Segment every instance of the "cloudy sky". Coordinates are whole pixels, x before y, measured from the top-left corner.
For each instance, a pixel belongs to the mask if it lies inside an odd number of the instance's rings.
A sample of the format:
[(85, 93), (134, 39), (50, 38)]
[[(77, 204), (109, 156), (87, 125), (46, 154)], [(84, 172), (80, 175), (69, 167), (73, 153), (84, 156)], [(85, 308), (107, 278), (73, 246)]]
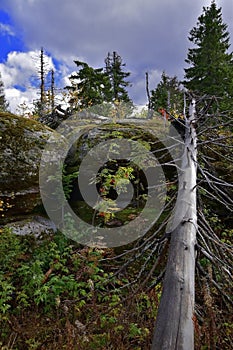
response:
[[(146, 103), (145, 84), (145, 71), (149, 72), (150, 80), (150, 89), (154, 88), (159, 81), (163, 70), (170, 76), (177, 76), (182, 80), (185, 60), (190, 43), (187, 38), (190, 30), (196, 25), (198, 16), (202, 13), (203, 6), (209, 6), (212, 0), (196, 0), (192, 1), (182, 0), (23, 0), (0, 0), (0, 70), (5, 89), (5, 93), (11, 107), (14, 111), (19, 103), (28, 103), (39, 97), (34, 86), (37, 79), (39, 50), (43, 46), (47, 54), (47, 67), (55, 69), (56, 84), (59, 89), (68, 84), (67, 76), (76, 69), (73, 59), (83, 60), (93, 67), (103, 67), (105, 58), (108, 52), (117, 51), (126, 64), (126, 69), (131, 72), (130, 80), (133, 86), (129, 88), (129, 94), (135, 103), (142, 104)], [(233, 0), (216, 0), (217, 5), (222, 7), (223, 21), (228, 24), (232, 44), (233, 42)]]

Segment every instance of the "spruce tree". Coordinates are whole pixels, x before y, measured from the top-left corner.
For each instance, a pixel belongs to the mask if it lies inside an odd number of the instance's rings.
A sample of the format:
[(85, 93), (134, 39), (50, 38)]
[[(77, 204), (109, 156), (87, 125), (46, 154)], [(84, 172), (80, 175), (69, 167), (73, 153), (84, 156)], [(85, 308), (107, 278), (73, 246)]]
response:
[(229, 39), (229, 34), (227, 30), (227, 25), (223, 23), (221, 8), (217, 8), (215, 1), (212, 1), (210, 7), (203, 7), (203, 12), (198, 19), (197, 24), (190, 32), (189, 39), (194, 46), (195, 47), (189, 49), (186, 61), (191, 67), (185, 69), (185, 77), (184, 86), (201, 96), (205, 94), (213, 96), (220, 97), (221, 105), (225, 107), (231, 105), (232, 105), (233, 79), (232, 66), (233, 68), (232, 53), (228, 52), (230, 46)]
[(172, 77), (170, 77), (163, 71), (160, 81), (155, 89), (151, 91), (151, 106), (153, 110), (157, 111), (162, 108), (167, 110), (174, 111), (181, 113), (183, 112), (183, 95), (182, 91), (180, 87), (180, 83), (177, 78), (176, 76)]
[(99, 68), (95, 69), (84, 62), (78, 61), (76, 59), (75, 63), (80, 70), (70, 76), (71, 86), (66, 87), (70, 94), (70, 103), (73, 109), (87, 108), (93, 105), (101, 104), (102, 102), (106, 100), (106, 96), (111, 88), (109, 80), (107, 75), (103, 72), (103, 68)]
[(76, 110), (92, 106), (101, 104), (104, 102), (111, 102), (115, 101), (126, 102), (131, 102), (126, 87), (130, 85), (125, 79), (131, 74), (123, 70), (124, 65), (120, 56), (115, 51), (111, 56), (110, 52), (105, 60), (105, 68), (94, 68), (90, 66), (85, 62), (77, 61), (79, 60), (74, 61), (79, 70), (70, 76), (71, 85), (66, 87), (69, 92), (71, 109)]
[(111, 89), (110, 93), (108, 97), (111, 101), (117, 100), (123, 102), (131, 102), (126, 89), (130, 84), (126, 79), (130, 76), (130, 72), (126, 72), (123, 70), (125, 66), (125, 63), (122, 63), (122, 58), (114, 51), (111, 55), (109, 52), (105, 60), (105, 70), (110, 80), (111, 85)]

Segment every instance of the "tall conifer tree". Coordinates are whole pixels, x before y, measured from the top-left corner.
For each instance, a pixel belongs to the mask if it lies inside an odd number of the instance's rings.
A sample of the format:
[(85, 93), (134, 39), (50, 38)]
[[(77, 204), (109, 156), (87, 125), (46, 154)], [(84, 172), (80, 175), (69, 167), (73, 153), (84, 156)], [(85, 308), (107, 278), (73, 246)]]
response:
[(71, 86), (67, 86), (66, 88), (69, 92), (70, 98), (71, 109), (76, 110), (82, 108), (86, 108), (94, 105), (98, 105), (104, 102), (111, 102), (115, 101), (126, 102), (131, 102), (126, 89), (129, 84), (126, 79), (131, 73), (123, 71), (124, 65), (120, 56), (115, 51), (112, 55), (110, 52), (105, 60), (105, 68), (94, 68), (90, 66), (85, 62), (77, 61), (79, 60), (74, 61), (78, 68), (78, 72), (73, 73), (69, 78), (71, 82)]
[(66, 88), (69, 92), (71, 96), (70, 101), (73, 109), (86, 108), (95, 105), (99, 104), (106, 100), (106, 96), (111, 88), (109, 80), (107, 75), (103, 72), (103, 68), (99, 68), (95, 69), (89, 66), (87, 63), (75, 60), (75, 63), (79, 69), (79, 71), (71, 75), (69, 78), (71, 82), (71, 86), (67, 86)]
[(217, 8), (215, 1), (212, 1), (210, 7), (203, 7), (203, 12), (198, 19), (197, 24), (190, 32), (189, 39), (194, 46), (195, 47), (189, 49), (186, 61), (191, 67), (185, 69), (185, 78), (184, 85), (189, 89), (201, 95), (206, 94), (222, 98), (222, 106), (232, 105), (233, 83), (233, 68), (232, 53), (229, 52), (230, 45), (229, 40), (229, 34), (227, 30), (227, 25), (223, 23), (221, 8)]
[(151, 105), (153, 110), (157, 111), (161, 108), (165, 108), (167, 110), (171, 109), (172, 110), (176, 110), (182, 113), (183, 109), (183, 93), (180, 87), (180, 83), (177, 78), (176, 76), (172, 77), (169, 77), (164, 71), (161, 76), (161, 80), (160, 81), (155, 89), (151, 91)]
[(124, 102), (130, 102), (130, 97), (129, 99), (128, 93), (126, 89), (130, 84), (126, 79), (130, 76), (130, 72), (126, 72), (122, 69), (126, 66), (125, 65), (122, 61), (122, 58), (114, 51), (111, 55), (109, 52), (105, 60), (105, 70), (107, 74), (109, 77), (111, 84), (111, 100), (116, 100)]

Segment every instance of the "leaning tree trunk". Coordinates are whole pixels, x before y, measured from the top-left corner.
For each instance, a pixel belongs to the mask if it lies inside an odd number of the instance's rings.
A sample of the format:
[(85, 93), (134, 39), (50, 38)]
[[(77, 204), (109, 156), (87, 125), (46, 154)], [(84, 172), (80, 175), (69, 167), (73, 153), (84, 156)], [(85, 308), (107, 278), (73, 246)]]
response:
[(189, 110), (189, 116), (186, 120), (186, 128), (185, 147), (182, 162), (177, 201), (173, 221), (168, 259), (161, 300), (158, 311), (153, 339), (152, 350), (190, 350), (194, 349), (194, 328), (193, 324), (194, 302), (195, 285), (194, 281), (195, 277), (195, 253), (196, 231), (196, 148), (195, 115), (195, 101), (193, 100)]

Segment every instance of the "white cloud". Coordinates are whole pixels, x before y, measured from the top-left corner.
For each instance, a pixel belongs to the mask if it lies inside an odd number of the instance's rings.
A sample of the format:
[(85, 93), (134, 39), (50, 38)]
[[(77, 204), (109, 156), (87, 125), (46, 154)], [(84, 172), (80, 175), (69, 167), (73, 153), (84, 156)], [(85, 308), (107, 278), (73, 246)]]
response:
[[(56, 57), (71, 65), (74, 58), (81, 57), (91, 65), (96, 66), (102, 65), (108, 51), (116, 50), (130, 66), (135, 61), (138, 68), (149, 64), (151, 68), (172, 70), (174, 75), (177, 74), (177, 70), (184, 65), (184, 59), (186, 55), (186, 42), (189, 31), (196, 23), (197, 17), (202, 13), (202, 7), (209, 4), (211, 0), (198, 0), (194, 1), (180, 0), (165, 0), (161, 1), (147, 0), (98, 0), (57, 0), (53, 1), (41, 0), (28, 1), (30, 0), (2, 0), (12, 15), (16, 24), (22, 31), (22, 35), (27, 45), (32, 49), (37, 49), (42, 44)], [(230, 0), (222, 5), (220, 1), (229, 24), (232, 22), (232, 5)], [(55, 7), (60, 10), (55, 11)]]
[(15, 35), (13, 28), (9, 25), (4, 23), (0, 23), (0, 30), (1, 34), (12, 36), (16, 36)]
[[(94, 67), (100, 67), (104, 65), (104, 60), (108, 52), (117, 51), (121, 56), (126, 64), (126, 70), (133, 72), (130, 78), (134, 85), (129, 91), (135, 102), (137, 103), (146, 98), (144, 77), (145, 71), (161, 72), (165, 70), (169, 76), (177, 75), (179, 79), (183, 79), (183, 69), (186, 65), (184, 61), (187, 55), (187, 50), (190, 45), (187, 38), (191, 29), (196, 25), (198, 16), (202, 13), (203, 6), (209, 6), (212, 0), (198, 0), (194, 1), (180, 0), (98, 0), (56, 0), (52, 1), (44, 0), (1, 0), (1, 7), (9, 12), (25, 44), (30, 50), (34, 51), (43, 46), (59, 61), (63, 63), (58, 70), (63, 70), (64, 86), (70, 82), (66, 79), (71, 70), (75, 70), (74, 59), (82, 60)], [(11, 85), (18, 78), (26, 83), (31, 69), (31, 61), (28, 66), (23, 69), (24, 73), (14, 65), (10, 72), (8, 63), (3, 73), (6, 84)], [(216, 0), (217, 5), (222, 7), (223, 19), (233, 37), (233, 23), (232, 19), (233, 13), (232, 0)], [(155, 87), (157, 76), (151, 75), (151, 88)], [(20, 56), (21, 62), (21, 68), (23, 56)], [(24, 62), (28, 62), (26, 57)]]
[[(73, 59), (80, 59), (95, 67), (104, 66), (104, 59), (109, 51), (116, 51), (121, 55), (129, 71), (133, 67), (139, 75), (144, 73), (147, 66), (152, 70), (165, 70), (170, 75), (177, 75), (181, 80), (183, 76), (183, 69), (186, 65), (184, 61), (186, 57), (189, 43), (187, 38), (190, 30), (196, 23), (198, 16), (202, 13), (202, 6), (209, 6), (211, 0), (198, 0), (194, 1), (180, 0), (126, 0), (66, 0), (57, 0), (53, 1), (41, 0), (2, 0), (3, 4), (9, 11), (21, 33), (26, 45), (33, 50), (38, 49), (42, 44), (55, 57), (66, 64), (71, 70), (74, 66)], [(229, 24), (229, 28), (232, 32), (232, 22), (233, 10), (231, 0), (226, 1), (216, 0), (219, 6), (223, 7), (224, 20)]]
[(19, 109), (20, 104), (21, 104), (25, 103), (28, 107), (29, 110), (32, 110), (33, 106), (33, 101), (37, 99), (38, 97), (38, 95), (36, 91), (34, 90), (30, 90), (23, 92), (15, 88), (7, 88), (9, 89), (5, 89), (5, 96), (10, 105), (10, 110), (15, 113), (17, 113)]
[[(1, 75), (4, 82), (6, 88), (16, 84), (18, 85), (27, 87), (28, 84), (31, 77), (39, 77), (40, 57), (40, 51), (36, 50), (38, 51), (20, 52), (13, 51), (8, 54), (6, 62), (0, 64)], [(45, 55), (44, 57), (45, 65), (48, 71), (55, 67), (52, 62), (52, 58)]]
[(1, 63), (0, 66), (2, 78), (6, 89), (7, 88), (8, 88), (15, 85), (16, 84), (26, 86), (30, 77), (34, 74), (35, 76), (35, 63), (33, 62), (31, 52), (27, 53), (11, 52), (8, 55), (7, 60), (5, 63)]
[[(9, 52), (6, 62), (0, 64), (0, 68), (1, 76), (5, 89), (5, 94), (6, 98), (9, 102), (11, 111), (15, 112), (18, 105), (24, 102), (29, 103), (38, 98), (37, 89), (39, 85), (39, 70), (40, 62), (39, 64), (40, 51), (36, 51), (22, 52)], [(52, 61), (52, 58), (45, 55), (44, 58), (45, 63), (45, 67), (49, 70), (55, 68)], [(38, 85), (35, 87), (35, 80), (38, 80)]]

